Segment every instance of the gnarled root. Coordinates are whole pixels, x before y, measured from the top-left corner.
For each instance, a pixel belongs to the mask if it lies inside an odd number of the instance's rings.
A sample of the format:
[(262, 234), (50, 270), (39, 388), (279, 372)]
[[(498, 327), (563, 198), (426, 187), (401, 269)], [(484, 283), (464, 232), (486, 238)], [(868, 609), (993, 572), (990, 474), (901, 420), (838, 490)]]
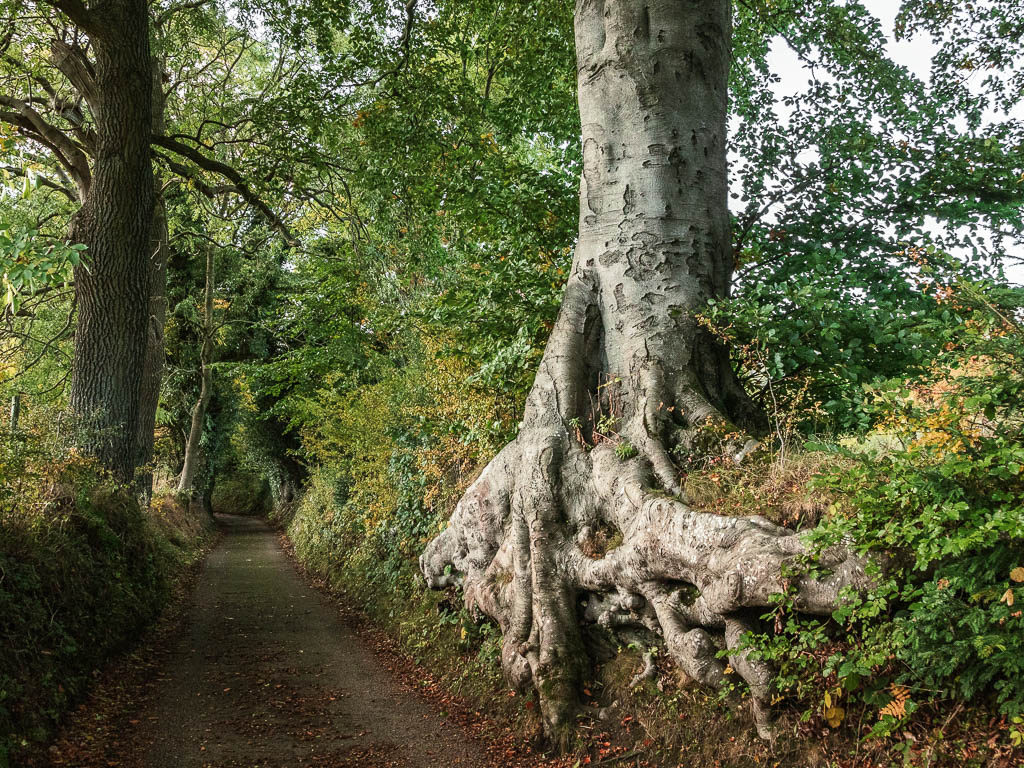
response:
[[(824, 615), (838, 607), (843, 586), (866, 587), (863, 563), (844, 549), (826, 552), (823, 563), (832, 573), (817, 579), (799, 577), (787, 585), (783, 566), (807, 551), (796, 533), (758, 517), (732, 518), (693, 511), (682, 502), (651, 490), (655, 473), (643, 456), (621, 462), (607, 443), (588, 450), (564, 434), (530, 441), (525, 433), (498, 455), (460, 501), (446, 530), (429, 544), (419, 563), (430, 588), (461, 584), (467, 608), (497, 620), (504, 634), (502, 661), (509, 684), (519, 690), (537, 687), (546, 726), (551, 734), (563, 733), (571, 721), (586, 657), (579, 630), (581, 622), (595, 622), (611, 630), (642, 627), (662, 637), (669, 653), (688, 677), (716, 689), (728, 680), (720, 649), (734, 650), (727, 663), (749, 685), (758, 733), (766, 739), (771, 735), (769, 695), (771, 669), (742, 650), (742, 637), (750, 628), (747, 610), (771, 606), (772, 595), (789, 590), (798, 609)], [(587, 548), (587, 538), (600, 527), (621, 531), (621, 545), (597, 554)]]
[(769, 735), (768, 697), (772, 671), (742, 650), (750, 613), (770, 605), (774, 594), (790, 591), (799, 610), (827, 614), (837, 607), (843, 586), (865, 584), (863, 565), (842, 547), (825, 555), (826, 578), (785, 580), (784, 565), (806, 553), (800, 537), (760, 517), (732, 518), (696, 512), (679, 500), (680, 474), (674, 458), (682, 453), (701, 460), (718, 447), (739, 461), (753, 448), (746, 434), (764, 432), (765, 420), (738, 381), (729, 356), (699, 321), (710, 300), (728, 296), (734, 258), (729, 231), (726, 137), (730, 15), (729, 2), (656, 0), (577, 0), (575, 18), (582, 152), (579, 235), (561, 309), (527, 401), (520, 435), (496, 457), (459, 503), (446, 530), (426, 547), (420, 565), (430, 587), (461, 583), (468, 608), (496, 619), (504, 634), (502, 658), (511, 685), (537, 688), (548, 731), (554, 736), (568, 727), (585, 658), (580, 621), (595, 621), (613, 630), (656, 632), (685, 673), (708, 686), (721, 686), (728, 676), (719, 650), (726, 649), (729, 665), (751, 688), (759, 732)]

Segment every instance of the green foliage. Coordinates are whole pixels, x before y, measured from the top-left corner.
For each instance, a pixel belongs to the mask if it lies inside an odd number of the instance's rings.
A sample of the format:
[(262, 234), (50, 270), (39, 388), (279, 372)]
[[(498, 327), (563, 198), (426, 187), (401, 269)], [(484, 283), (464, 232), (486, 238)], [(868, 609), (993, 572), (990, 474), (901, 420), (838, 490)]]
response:
[(1024, 624), (1015, 598), (1024, 598), (1024, 590), (1011, 581), (1011, 571), (1019, 566), (1024, 544), (1024, 418), (1021, 408), (1023, 391), (1024, 336), (1016, 326), (998, 319), (966, 328), (960, 345), (937, 359), (931, 379), (910, 388), (899, 382), (877, 392), (876, 406), (885, 410), (895, 444), (882, 456), (860, 461), (844, 475), (833, 479), (851, 516), (832, 528), (846, 532), (868, 551), (887, 552), (894, 561), (874, 597), (896, 608), (892, 648), (911, 671), (898, 681), (943, 690), (966, 699), (990, 689), (1003, 712), (1019, 715), (1024, 702)]
[(165, 604), (174, 576), (196, 555), (197, 538), (205, 532), (187, 515), (141, 510), (131, 491), (110, 487), (101, 480), (94, 464), (59, 451), (48, 437), (24, 434), (0, 444), (0, 633), (4, 638), (0, 661), (0, 765), (49, 738), (65, 712), (84, 697), (96, 669), (101, 668), (112, 655), (131, 644)]
[(934, 718), (948, 700), (986, 701), (1007, 717), (1020, 716), (1024, 699), (1024, 560), (1024, 335), (1019, 324), (1020, 292), (961, 281), (952, 286), (947, 299), (961, 320), (928, 370), (913, 378), (891, 380), (868, 390), (876, 428), (861, 440), (849, 439), (830, 449), (843, 457), (842, 464), (819, 474), (818, 485), (836, 500), (831, 516), (807, 537), (824, 548), (840, 540), (852, 540), (876, 564), (875, 586), (867, 595), (853, 596), (826, 622), (803, 618), (788, 609), (784, 595), (772, 615), (776, 631), (753, 641), (759, 655), (780, 665), (779, 688), (812, 703), (811, 715), (824, 687), (870, 715), (874, 736), (890, 736), (910, 720)]
[(347, 392), (320, 390), (317, 403), (306, 402), (301, 424), (301, 438), (310, 458), (316, 459), (335, 482), (334, 502), (349, 529), (360, 533), (348, 546), (358, 548), (380, 546), (387, 557), (414, 559), (472, 477), (477, 467), (496, 453), (511, 430), (509, 422), (495, 417), (494, 400), (485, 390), (465, 383), (472, 370), (462, 361), (443, 352), (448, 346), (443, 340), (424, 347), (410, 340), (404, 346), (403, 367), (391, 369), (382, 368), (379, 380)]
[(894, 265), (882, 254), (870, 257), (863, 271), (853, 264), (836, 274), (836, 261), (848, 260), (848, 254), (828, 249), (812, 252), (799, 271), (791, 273), (764, 265), (757, 273), (755, 283), (729, 300), (712, 302), (705, 316), (712, 327), (732, 346), (743, 365), (748, 385), (765, 408), (800, 413), (801, 428), (810, 431), (848, 431), (869, 429), (878, 413), (865, 407), (864, 386), (925, 369), (945, 345), (958, 322), (903, 265)]
[[(965, 58), (991, 66), (984, 85), (995, 87), (1002, 75), (1019, 77), (1019, 53), (1007, 39), (1024, 19), (1017, 4), (905, 3), (898, 34), (927, 30), (947, 40), (929, 82), (923, 82), (889, 58), (881, 24), (860, 2), (786, 2), (738, 4), (731, 92), (736, 129), (731, 135), (736, 286), (731, 297), (712, 306), (708, 315), (716, 329), (733, 343), (749, 390), (766, 409), (801, 410), (804, 431), (861, 431), (871, 426), (872, 412), (862, 406), (862, 385), (920, 372), (946, 343), (952, 316), (927, 291), (919, 270), (923, 265), (949, 276), (966, 271), (971, 279), (995, 278), (1022, 240), (1024, 189), (1019, 182), (1024, 144), (1023, 127), (969, 88)], [(806, 67), (810, 83), (779, 98), (772, 91), (779, 77), (769, 66), (768, 53), (781, 37)], [(1008, 88), (999, 108), (1009, 110), (1022, 91)], [(956, 251), (959, 263), (952, 268), (943, 254)]]
[(68, 245), (57, 242), (45, 242), (38, 230), (16, 233), (0, 228), (0, 266), (4, 296), (4, 306), (17, 313), (24, 293), (32, 294), (42, 289), (72, 281), (73, 268), (81, 264), (85, 246), (81, 244)]
[(619, 460), (624, 461), (638, 455), (638, 449), (626, 440), (615, 444), (615, 453)]

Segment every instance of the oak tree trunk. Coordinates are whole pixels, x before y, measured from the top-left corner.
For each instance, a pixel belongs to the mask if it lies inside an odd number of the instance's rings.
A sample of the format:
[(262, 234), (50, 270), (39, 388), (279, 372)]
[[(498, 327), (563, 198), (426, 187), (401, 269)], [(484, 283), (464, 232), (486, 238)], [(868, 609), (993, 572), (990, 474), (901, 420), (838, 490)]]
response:
[(95, 57), (96, 98), (92, 106), (96, 129), (96, 146), (91, 186), (71, 225), (71, 238), (87, 245), (87, 263), (75, 269), (76, 297), (78, 311), (70, 401), (85, 430), (82, 447), (97, 456), (119, 481), (131, 481), (138, 456), (137, 441), (142, 373), (146, 355), (150, 286), (150, 235), (153, 213), (153, 183), (150, 152), (152, 82), (147, 3), (142, 0), (109, 0), (90, 9), (90, 40)]
[[(583, 153), (578, 244), (561, 309), (528, 399), (519, 436), (499, 453), (459, 502), (447, 528), (428, 545), (420, 567), (431, 587), (461, 586), (467, 607), (496, 619), (503, 632), (502, 666), (513, 687), (536, 688), (549, 735), (563, 739), (574, 715), (582, 675), (588, 662), (579, 629), (590, 621), (617, 632), (643, 632), (659, 637), (684, 673), (716, 688), (727, 680), (726, 663), (716, 656), (721, 648), (734, 650), (728, 664), (750, 686), (758, 731), (768, 737), (771, 670), (739, 649), (751, 609), (770, 605), (770, 595), (784, 591), (783, 564), (805, 553), (800, 537), (760, 517), (732, 518), (692, 511), (681, 497), (678, 459), (714, 446), (740, 460), (751, 449), (764, 421), (735, 378), (727, 352), (700, 326), (699, 315), (710, 299), (727, 295), (732, 271), (727, 193), (726, 118), (731, 19), (728, 0), (577, 0), (575, 22)], [(844, 550), (826, 553), (830, 576), (795, 580), (796, 605), (810, 612), (831, 612), (844, 585), (864, 583), (863, 565)], [(621, 537), (621, 544), (609, 550), (601, 543)]]

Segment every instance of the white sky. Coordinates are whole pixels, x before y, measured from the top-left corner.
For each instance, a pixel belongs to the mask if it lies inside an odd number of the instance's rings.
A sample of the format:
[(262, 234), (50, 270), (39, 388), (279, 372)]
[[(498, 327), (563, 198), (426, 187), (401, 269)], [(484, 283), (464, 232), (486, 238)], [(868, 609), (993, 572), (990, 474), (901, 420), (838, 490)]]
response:
[[(862, 0), (865, 7), (881, 21), (883, 30), (890, 36), (887, 48), (890, 56), (896, 63), (904, 66), (925, 83), (930, 81), (931, 59), (937, 48), (929, 36), (919, 34), (909, 40), (896, 41), (893, 36), (894, 20), (901, 3), (896, 0)], [(782, 78), (775, 88), (776, 97), (799, 93), (807, 87), (810, 76), (809, 71), (787, 44), (779, 38), (773, 44), (769, 57), (770, 70)], [(1024, 120), (1024, 102), (1020, 102), (1010, 114), (990, 112), (987, 116), (987, 122), (996, 119), (1004, 120), (1008, 117), (1018, 120)], [(1024, 284), (1024, 264), (1007, 265), (1007, 277), (1019, 284)], [(784, 108), (778, 104), (779, 114), (785, 116)], [(1014, 255), (1024, 260), (1024, 251)]]

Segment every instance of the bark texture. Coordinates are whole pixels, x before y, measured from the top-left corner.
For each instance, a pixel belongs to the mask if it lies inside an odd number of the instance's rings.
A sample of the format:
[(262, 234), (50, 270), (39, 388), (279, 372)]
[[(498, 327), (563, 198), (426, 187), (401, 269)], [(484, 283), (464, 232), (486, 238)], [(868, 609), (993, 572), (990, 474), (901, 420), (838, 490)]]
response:
[(70, 404), (87, 429), (84, 445), (120, 480), (131, 481), (137, 458), (141, 378), (146, 356), (150, 287), (150, 235), (153, 213), (153, 182), (150, 155), (152, 77), (147, 8), (145, 0), (107, 0), (86, 10), (77, 5), (70, 8), (88, 33), (95, 58), (91, 106), (96, 128), (95, 153), (90, 185), (71, 227), (71, 238), (88, 246), (86, 265), (75, 270), (78, 313)]
[[(655, 633), (688, 676), (716, 688), (728, 677), (718, 650), (734, 649), (728, 665), (750, 685), (759, 733), (770, 736), (768, 701), (771, 670), (738, 649), (752, 615), (789, 587), (803, 611), (826, 614), (838, 605), (840, 588), (864, 584), (863, 564), (844, 550), (825, 554), (831, 576), (785, 583), (783, 565), (806, 552), (799, 536), (760, 517), (732, 518), (692, 511), (680, 497), (680, 473), (674, 458), (700, 450), (707, 434), (740, 460), (751, 448), (763, 421), (735, 378), (726, 352), (701, 328), (697, 316), (711, 298), (727, 295), (732, 268), (727, 202), (726, 117), (731, 18), (728, 0), (577, 0), (575, 22), (584, 160), (580, 198), (579, 240), (563, 303), (528, 400), (519, 436), (496, 457), (459, 502), (447, 528), (427, 546), (419, 564), (430, 587), (461, 586), (467, 607), (497, 620), (503, 632), (502, 666), (514, 688), (536, 687), (548, 733), (559, 739), (572, 721), (581, 674), (588, 662), (579, 627), (590, 621), (616, 631)], [(622, 542), (610, 551), (599, 546), (610, 535)]]

